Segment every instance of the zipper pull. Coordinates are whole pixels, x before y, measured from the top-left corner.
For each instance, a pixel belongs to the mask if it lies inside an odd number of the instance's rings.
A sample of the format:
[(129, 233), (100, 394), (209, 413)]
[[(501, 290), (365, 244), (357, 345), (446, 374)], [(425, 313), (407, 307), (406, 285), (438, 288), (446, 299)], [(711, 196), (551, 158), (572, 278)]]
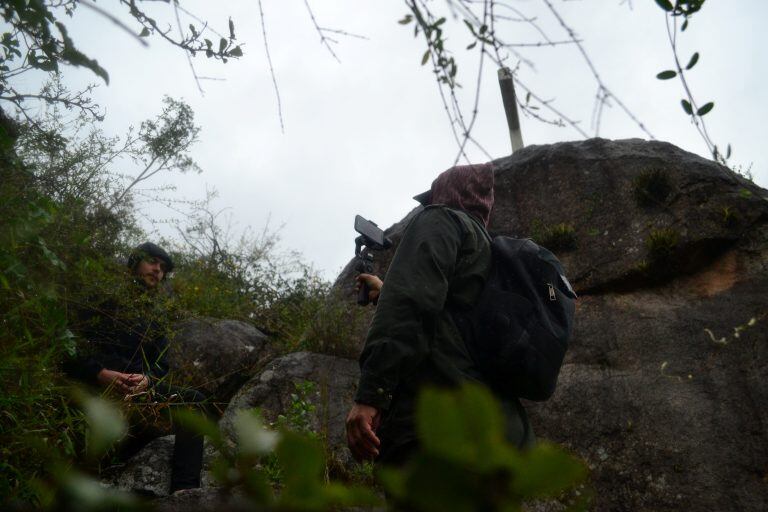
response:
[(548, 288), (549, 292), (549, 297), (550, 301), (556, 301), (557, 299), (554, 287), (551, 283), (547, 283)]

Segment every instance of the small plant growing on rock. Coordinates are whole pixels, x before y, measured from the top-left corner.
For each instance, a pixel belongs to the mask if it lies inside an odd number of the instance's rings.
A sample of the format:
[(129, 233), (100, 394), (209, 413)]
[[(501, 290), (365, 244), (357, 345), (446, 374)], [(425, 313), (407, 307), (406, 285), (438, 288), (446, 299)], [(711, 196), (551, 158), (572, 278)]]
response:
[(653, 229), (646, 240), (646, 244), (650, 257), (654, 260), (665, 260), (670, 257), (677, 246), (679, 241), (679, 236), (676, 230), (669, 228)]
[(543, 227), (534, 224), (534, 229), (533, 238), (541, 245), (554, 252), (568, 252), (576, 249), (577, 245), (577, 240), (574, 227), (571, 224), (562, 223), (554, 225)]
[(278, 425), (287, 429), (305, 433), (315, 438), (317, 434), (312, 430), (311, 419), (316, 407), (310, 400), (310, 396), (316, 393), (316, 386), (314, 382), (305, 380), (301, 382), (294, 382), (295, 392), (290, 395), (291, 400), (284, 415), (282, 414), (278, 416), (277, 421)]
[(669, 196), (672, 191), (672, 184), (668, 172), (660, 169), (652, 169), (641, 172), (633, 181), (632, 185), (633, 195), (638, 205), (642, 207), (660, 206)]
[(738, 221), (738, 214), (734, 209), (729, 206), (725, 206), (720, 209), (721, 218), (721, 222), (723, 226), (728, 227), (732, 227), (736, 225)]

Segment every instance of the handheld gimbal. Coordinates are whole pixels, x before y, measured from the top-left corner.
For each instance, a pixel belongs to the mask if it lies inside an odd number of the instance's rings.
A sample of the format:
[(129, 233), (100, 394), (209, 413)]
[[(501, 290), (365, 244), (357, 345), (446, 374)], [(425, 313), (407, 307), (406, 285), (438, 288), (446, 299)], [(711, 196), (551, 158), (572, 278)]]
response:
[[(392, 245), (392, 241), (384, 236), (384, 232), (373, 222), (366, 219), (359, 215), (355, 216), (355, 229), (360, 235), (355, 238), (355, 255), (357, 259), (355, 270), (359, 273), (372, 273), (374, 257), (369, 251), (387, 249)], [(358, 293), (357, 304), (366, 306), (369, 302), (369, 296), (370, 288), (363, 280)]]

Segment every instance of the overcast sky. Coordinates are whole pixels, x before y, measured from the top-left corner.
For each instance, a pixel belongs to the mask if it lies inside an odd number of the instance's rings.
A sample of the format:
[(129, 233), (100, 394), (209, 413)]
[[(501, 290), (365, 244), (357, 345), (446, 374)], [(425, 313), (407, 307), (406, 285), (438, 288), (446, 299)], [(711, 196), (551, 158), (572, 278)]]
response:
[[(81, 7), (67, 26), (82, 51), (98, 60), (110, 72), (110, 85), (100, 87), (93, 96), (106, 110), (105, 130), (116, 135), (159, 113), (163, 94), (184, 99), (194, 108), (202, 133), (193, 155), (205, 172), (197, 176), (164, 176), (154, 184), (175, 184), (181, 197), (202, 198), (207, 188), (218, 189), (217, 207), (228, 209), (239, 229), (282, 226), (283, 247), (298, 250), (331, 280), (353, 254), (353, 217), (358, 212), (385, 227), (399, 220), (416, 204), (409, 198), (428, 188), (434, 176), (454, 163), (458, 151), (430, 69), (420, 65), (425, 43), (413, 37), (412, 28), (397, 24), (407, 10), (400, 0), (316, 0), (310, 4), (320, 25), (363, 35), (368, 39), (341, 38), (334, 48), (340, 63), (321, 45), (303, 0), (263, 0), (267, 35), (280, 93), (286, 132), (281, 133), (277, 104), (266, 58), (257, 1), (184, 1), (181, 5), (225, 34), (228, 17), (232, 16), (245, 56), (226, 65), (195, 59), (197, 74), (221, 80), (203, 82), (204, 96), (198, 90), (184, 54), (154, 37), (146, 49), (103, 17)], [(750, 168), (758, 185), (768, 186), (768, 160), (764, 146), (767, 109), (765, 99), (768, 36), (759, 24), (768, 19), (768, 2), (761, 0), (709, 0), (679, 40), (682, 60), (698, 50), (702, 57), (688, 77), (697, 102), (715, 101), (715, 109), (705, 117), (712, 139), (722, 147), (733, 145), (732, 164)], [(605, 85), (642, 121), (654, 137), (707, 157), (707, 148), (679, 106), (683, 91), (678, 80), (660, 81), (654, 75), (673, 66), (662, 12), (652, 0), (551, 0), (566, 22), (576, 31)], [(521, 65), (517, 77), (594, 135), (591, 119), (597, 85), (578, 49), (572, 45), (520, 49), (536, 66)], [(485, 62), (475, 137), (494, 158), (507, 156), (511, 150), (493, 62)], [(460, 98), (470, 112), (477, 73), (477, 53), (463, 49), (472, 41), (463, 23), (449, 21), (445, 28), (459, 64)], [(522, 118), (523, 139), (527, 145), (583, 139), (577, 131)], [(612, 139), (648, 136), (615, 105), (604, 110), (599, 136)], [(553, 41), (568, 37), (541, 0), (507, 0), (509, 5), (533, 17)], [(508, 22), (497, 28), (505, 42), (531, 43), (543, 40), (528, 23)], [(65, 78), (72, 87), (99, 80), (87, 71), (66, 69)], [(160, 20), (176, 25), (170, 5), (158, 2), (145, 2)], [(487, 161), (485, 154), (469, 147), (470, 159)], [(445, 4), (437, 0), (429, 4), (439, 11)], [(155, 208), (150, 213), (158, 218), (167, 214)], [(106, 1), (97, 4), (120, 13)]]

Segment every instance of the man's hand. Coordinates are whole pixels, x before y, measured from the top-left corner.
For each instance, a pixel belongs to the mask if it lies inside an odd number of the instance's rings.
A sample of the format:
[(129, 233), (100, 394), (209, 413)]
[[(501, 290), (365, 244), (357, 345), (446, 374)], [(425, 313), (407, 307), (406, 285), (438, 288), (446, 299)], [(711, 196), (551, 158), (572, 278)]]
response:
[(144, 391), (148, 388), (149, 383), (149, 379), (146, 375), (140, 374), (129, 374), (129, 378), (130, 382), (134, 384), (131, 390), (132, 394), (140, 393)]
[(379, 426), (381, 419), (380, 411), (376, 408), (368, 405), (356, 403), (352, 408), (349, 413), (346, 420), (346, 426), (348, 446), (354, 457), (357, 461), (369, 460), (373, 459), (379, 455), (380, 441), (375, 432)]
[(103, 368), (105, 369), (100, 370), (96, 377), (97, 382), (102, 386), (106, 388), (112, 386), (117, 392), (126, 394), (140, 392), (147, 388), (148, 384), (148, 378), (142, 374), (129, 374)]
[(383, 285), (383, 281), (375, 275), (365, 273), (361, 273), (356, 278), (357, 283), (354, 289), (358, 292), (363, 283), (367, 284), (369, 288), (368, 298), (373, 304), (377, 304), (381, 289)]

